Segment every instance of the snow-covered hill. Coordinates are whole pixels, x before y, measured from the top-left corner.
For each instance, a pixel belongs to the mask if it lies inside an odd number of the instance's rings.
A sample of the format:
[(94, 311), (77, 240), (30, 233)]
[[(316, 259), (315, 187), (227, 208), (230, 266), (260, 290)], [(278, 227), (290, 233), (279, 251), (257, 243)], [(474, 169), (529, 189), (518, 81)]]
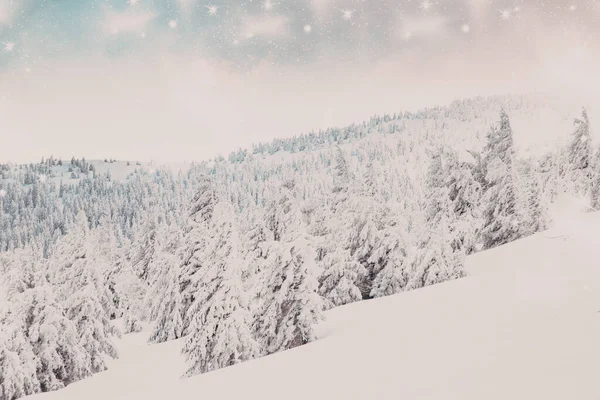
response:
[(110, 365), (109, 370), (55, 392), (32, 396), (39, 400), (194, 399), (330, 399), (487, 399), (560, 399), (597, 400), (600, 395), (598, 383), (600, 352), (600, 248), (596, 243), (600, 234), (600, 213), (568, 216), (569, 223), (519, 241), (468, 257), (467, 265), (470, 275), (466, 278), (388, 297), (354, 304), (329, 311), (326, 322), (320, 326), (320, 340), (295, 349), (188, 379), (180, 378), (185, 369), (183, 358), (179, 355), (180, 341), (156, 345), (146, 345), (147, 333), (125, 335), (119, 343), (121, 357)]

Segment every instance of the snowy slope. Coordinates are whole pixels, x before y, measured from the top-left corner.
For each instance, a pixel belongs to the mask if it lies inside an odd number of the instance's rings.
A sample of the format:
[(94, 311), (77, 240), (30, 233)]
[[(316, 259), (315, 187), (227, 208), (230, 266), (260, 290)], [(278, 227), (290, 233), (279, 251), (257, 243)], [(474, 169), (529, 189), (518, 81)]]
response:
[(33, 396), (41, 400), (94, 399), (238, 399), (285, 400), (306, 399), (474, 399), (561, 399), (599, 399), (600, 345), (600, 212), (570, 219), (569, 229), (557, 228), (468, 258), (470, 276), (464, 279), (376, 300), (349, 305), (329, 312), (327, 322), (321, 326), (321, 340), (296, 349), (189, 379), (179, 379), (184, 370), (183, 359), (177, 354), (182, 342), (145, 345), (145, 333), (128, 335), (120, 342), (121, 358), (110, 365), (109, 371), (72, 385), (61, 391)]

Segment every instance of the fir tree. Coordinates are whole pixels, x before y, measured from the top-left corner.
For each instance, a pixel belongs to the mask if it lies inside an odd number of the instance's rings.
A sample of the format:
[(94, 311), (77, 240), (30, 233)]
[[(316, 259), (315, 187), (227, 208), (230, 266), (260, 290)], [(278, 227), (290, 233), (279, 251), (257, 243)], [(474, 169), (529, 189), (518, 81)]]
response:
[(160, 343), (182, 337), (184, 328), (183, 301), (179, 283), (181, 262), (176, 253), (180, 242), (179, 232), (174, 229), (163, 228), (159, 232), (157, 243), (159, 247), (156, 252), (156, 256), (152, 261), (151, 269), (156, 271), (156, 280), (152, 283), (146, 302), (148, 304), (150, 319), (155, 322), (150, 336), (149, 341), (155, 343)]
[(295, 184), (288, 181), (282, 188), (282, 192), (277, 201), (270, 205), (266, 215), (267, 226), (274, 234), (273, 251), (269, 260), (270, 268), (270, 275), (265, 282), (261, 296), (264, 300), (259, 318), (255, 325), (255, 336), (261, 343), (262, 352), (270, 354), (302, 345), (315, 339), (314, 325), (323, 319), (323, 300), (317, 292), (318, 286), (315, 258), (315, 253), (306, 230), (301, 212), (293, 193)]
[(246, 296), (243, 290), (242, 279), (243, 261), (240, 256), (240, 245), (234, 216), (231, 206), (225, 203), (219, 203), (214, 208), (214, 213), (211, 223), (211, 236), (207, 244), (205, 264), (199, 272), (201, 284), (188, 311), (190, 324), (183, 352), (190, 365), (187, 374), (189, 376), (228, 366), (254, 358), (258, 353), (258, 348), (249, 328), (250, 318)]
[(212, 180), (206, 176), (202, 176), (198, 189), (192, 201), (183, 242), (182, 255), (182, 265), (180, 271), (181, 275), (179, 279), (182, 296), (183, 306), (182, 314), (184, 315), (184, 333), (188, 333), (187, 329), (191, 321), (187, 318), (190, 305), (195, 301), (202, 283), (200, 279), (201, 272), (205, 265), (207, 246), (210, 235), (210, 226), (215, 206), (217, 202), (217, 197)]
[(483, 249), (487, 249), (508, 243), (522, 237), (522, 233), (516, 207), (516, 197), (513, 176), (513, 161), (514, 155), (512, 131), (508, 115), (503, 110), (500, 115), (500, 122), (490, 130), (484, 156), (485, 177), (484, 208), (483, 212), (482, 245)]
[(93, 237), (89, 231), (87, 218), (84, 213), (80, 212), (77, 217), (76, 225), (71, 228), (71, 232), (60, 241), (56, 252), (58, 265), (56, 276), (53, 283), (60, 288), (60, 300), (66, 316), (75, 325), (80, 343), (86, 351), (86, 363), (92, 374), (106, 369), (105, 357), (117, 357), (117, 352), (110, 337), (117, 333), (110, 322), (111, 297), (102, 277), (102, 269), (105, 265), (102, 260)]
[(574, 119), (575, 132), (574, 130), (568, 152), (569, 172), (569, 181), (574, 192), (581, 195), (588, 196), (591, 190), (592, 168), (592, 147), (590, 135), (590, 125), (587, 111), (583, 108), (581, 118)]

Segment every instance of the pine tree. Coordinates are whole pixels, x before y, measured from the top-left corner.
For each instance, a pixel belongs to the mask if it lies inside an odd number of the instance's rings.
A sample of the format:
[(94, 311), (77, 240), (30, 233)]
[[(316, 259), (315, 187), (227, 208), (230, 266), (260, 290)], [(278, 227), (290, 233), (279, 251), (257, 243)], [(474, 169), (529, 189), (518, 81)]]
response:
[(199, 272), (201, 284), (189, 309), (187, 318), (191, 321), (183, 352), (190, 365), (187, 374), (189, 376), (221, 368), (254, 358), (258, 353), (258, 348), (250, 330), (250, 316), (247, 299), (243, 290), (242, 279), (243, 262), (240, 252), (240, 245), (233, 210), (229, 204), (221, 202), (214, 207), (211, 223), (211, 236), (207, 243), (205, 264)]
[(592, 210), (596, 211), (600, 211), (600, 146), (595, 153), (593, 161), (592, 187), (591, 196), (591, 206)]
[(314, 251), (304, 224), (302, 215), (293, 192), (295, 186), (293, 182), (286, 182), (278, 199), (270, 205), (266, 215), (267, 227), (274, 233), (273, 251), (269, 260), (270, 268), (270, 276), (266, 279), (261, 296), (264, 301), (260, 315), (255, 325), (255, 336), (260, 342), (263, 353), (270, 354), (302, 345), (315, 339), (314, 325), (323, 319), (323, 300), (317, 292), (318, 285)]
[(351, 176), (348, 164), (342, 150), (337, 146), (335, 161), (334, 187), (331, 194), (326, 218), (329, 222), (326, 231), (326, 243), (321, 247), (324, 255), (321, 261), (323, 272), (320, 281), (319, 293), (327, 300), (330, 306), (338, 306), (351, 303), (362, 299), (362, 294), (359, 287), (366, 274), (366, 269), (352, 256), (352, 240), (351, 235), (357, 236), (358, 232), (350, 230), (356, 217), (350, 198), (353, 194), (351, 188)]
[(407, 220), (401, 216), (403, 213), (399, 204), (388, 204), (388, 208), (386, 213), (384, 226), (381, 231), (379, 241), (377, 246), (372, 253), (369, 261), (374, 265), (372, 274), (373, 278), (371, 288), (370, 297), (374, 298), (392, 295), (404, 290), (410, 278), (410, 269), (416, 254), (408, 236), (409, 224)]
[(51, 287), (47, 284), (40, 282), (40, 286), (29, 291), (28, 295), (29, 299), (28, 316), (27, 320), (29, 324), (27, 335), (32, 345), (32, 349), (38, 361), (37, 366), (37, 377), (42, 392), (57, 390), (71, 383), (89, 376), (91, 372), (85, 362), (86, 357), (85, 350), (80, 343), (75, 325), (63, 315), (63, 311), (56, 299)]
[(591, 190), (592, 168), (592, 147), (590, 135), (590, 125), (587, 112), (584, 107), (581, 118), (574, 119), (575, 132), (573, 132), (568, 154), (569, 170), (569, 181), (573, 191), (577, 194), (584, 196), (588, 196)]
[(476, 161), (471, 163), (459, 160), (456, 152), (446, 150), (444, 159), (446, 163), (445, 169), (447, 172), (447, 185), (448, 195), (451, 203), (450, 210), (455, 217), (453, 229), (455, 230), (455, 240), (452, 244), (455, 250), (463, 250), (467, 255), (474, 253), (477, 249), (477, 243), (479, 232), (481, 228), (481, 186), (475, 177)]
[(182, 255), (181, 253), (182, 265), (179, 271), (181, 275), (179, 279), (182, 294), (184, 322), (184, 333), (186, 333), (190, 322), (187, 317), (188, 313), (188, 309), (195, 300), (202, 282), (200, 281), (199, 273), (205, 266), (207, 241), (210, 239), (210, 226), (217, 198), (215, 188), (211, 178), (206, 176), (202, 176), (198, 186), (198, 189), (192, 201), (183, 242)]
[(158, 235), (157, 242), (158, 247), (156, 255), (152, 261), (151, 269), (156, 271), (156, 279), (152, 284), (146, 301), (148, 305), (150, 319), (155, 322), (149, 341), (155, 343), (160, 343), (182, 337), (184, 328), (183, 301), (179, 283), (181, 262), (176, 253), (180, 243), (179, 233), (175, 227), (168, 229), (163, 226)]
[(31, 346), (23, 336), (21, 331), (8, 326), (5, 321), (0, 321), (3, 328), (0, 334), (0, 399), (12, 400), (32, 394), (40, 392), (40, 385), (36, 373), (36, 366), (37, 362)]
[(487, 249), (511, 242), (522, 237), (522, 233), (516, 208), (516, 197), (513, 176), (513, 162), (514, 154), (512, 132), (508, 115), (503, 110), (500, 115), (500, 121), (498, 125), (493, 127), (489, 133), (484, 157), (485, 177), (483, 224), (481, 235), (483, 249)]
[(77, 216), (76, 225), (72, 227), (70, 233), (61, 239), (56, 251), (57, 259), (57, 271), (52, 283), (60, 289), (59, 297), (66, 317), (75, 325), (80, 343), (86, 351), (86, 364), (92, 374), (106, 369), (105, 357), (117, 357), (117, 352), (110, 337), (117, 333), (110, 322), (111, 298), (102, 276), (104, 264), (98, 251), (94, 237), (89, 231), (87, 217), (81, 211)]

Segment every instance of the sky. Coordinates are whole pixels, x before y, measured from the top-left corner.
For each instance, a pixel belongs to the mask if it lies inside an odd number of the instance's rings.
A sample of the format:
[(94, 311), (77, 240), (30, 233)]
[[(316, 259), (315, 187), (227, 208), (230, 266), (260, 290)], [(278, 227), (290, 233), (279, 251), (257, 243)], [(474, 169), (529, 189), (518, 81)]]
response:
[(599, 62), (595, 49), (600, 48), (600, 1), (590, 0), (394, 0), (110, 0), (0, 0), (0, 161), (22, 162), (39, 160), (42, 156), (104, 158), (170, 162), (202, 160), (262, 141), (363, 121), (372, 115), (421, 108), (471, 96), (542, 91), (600, 93)]

